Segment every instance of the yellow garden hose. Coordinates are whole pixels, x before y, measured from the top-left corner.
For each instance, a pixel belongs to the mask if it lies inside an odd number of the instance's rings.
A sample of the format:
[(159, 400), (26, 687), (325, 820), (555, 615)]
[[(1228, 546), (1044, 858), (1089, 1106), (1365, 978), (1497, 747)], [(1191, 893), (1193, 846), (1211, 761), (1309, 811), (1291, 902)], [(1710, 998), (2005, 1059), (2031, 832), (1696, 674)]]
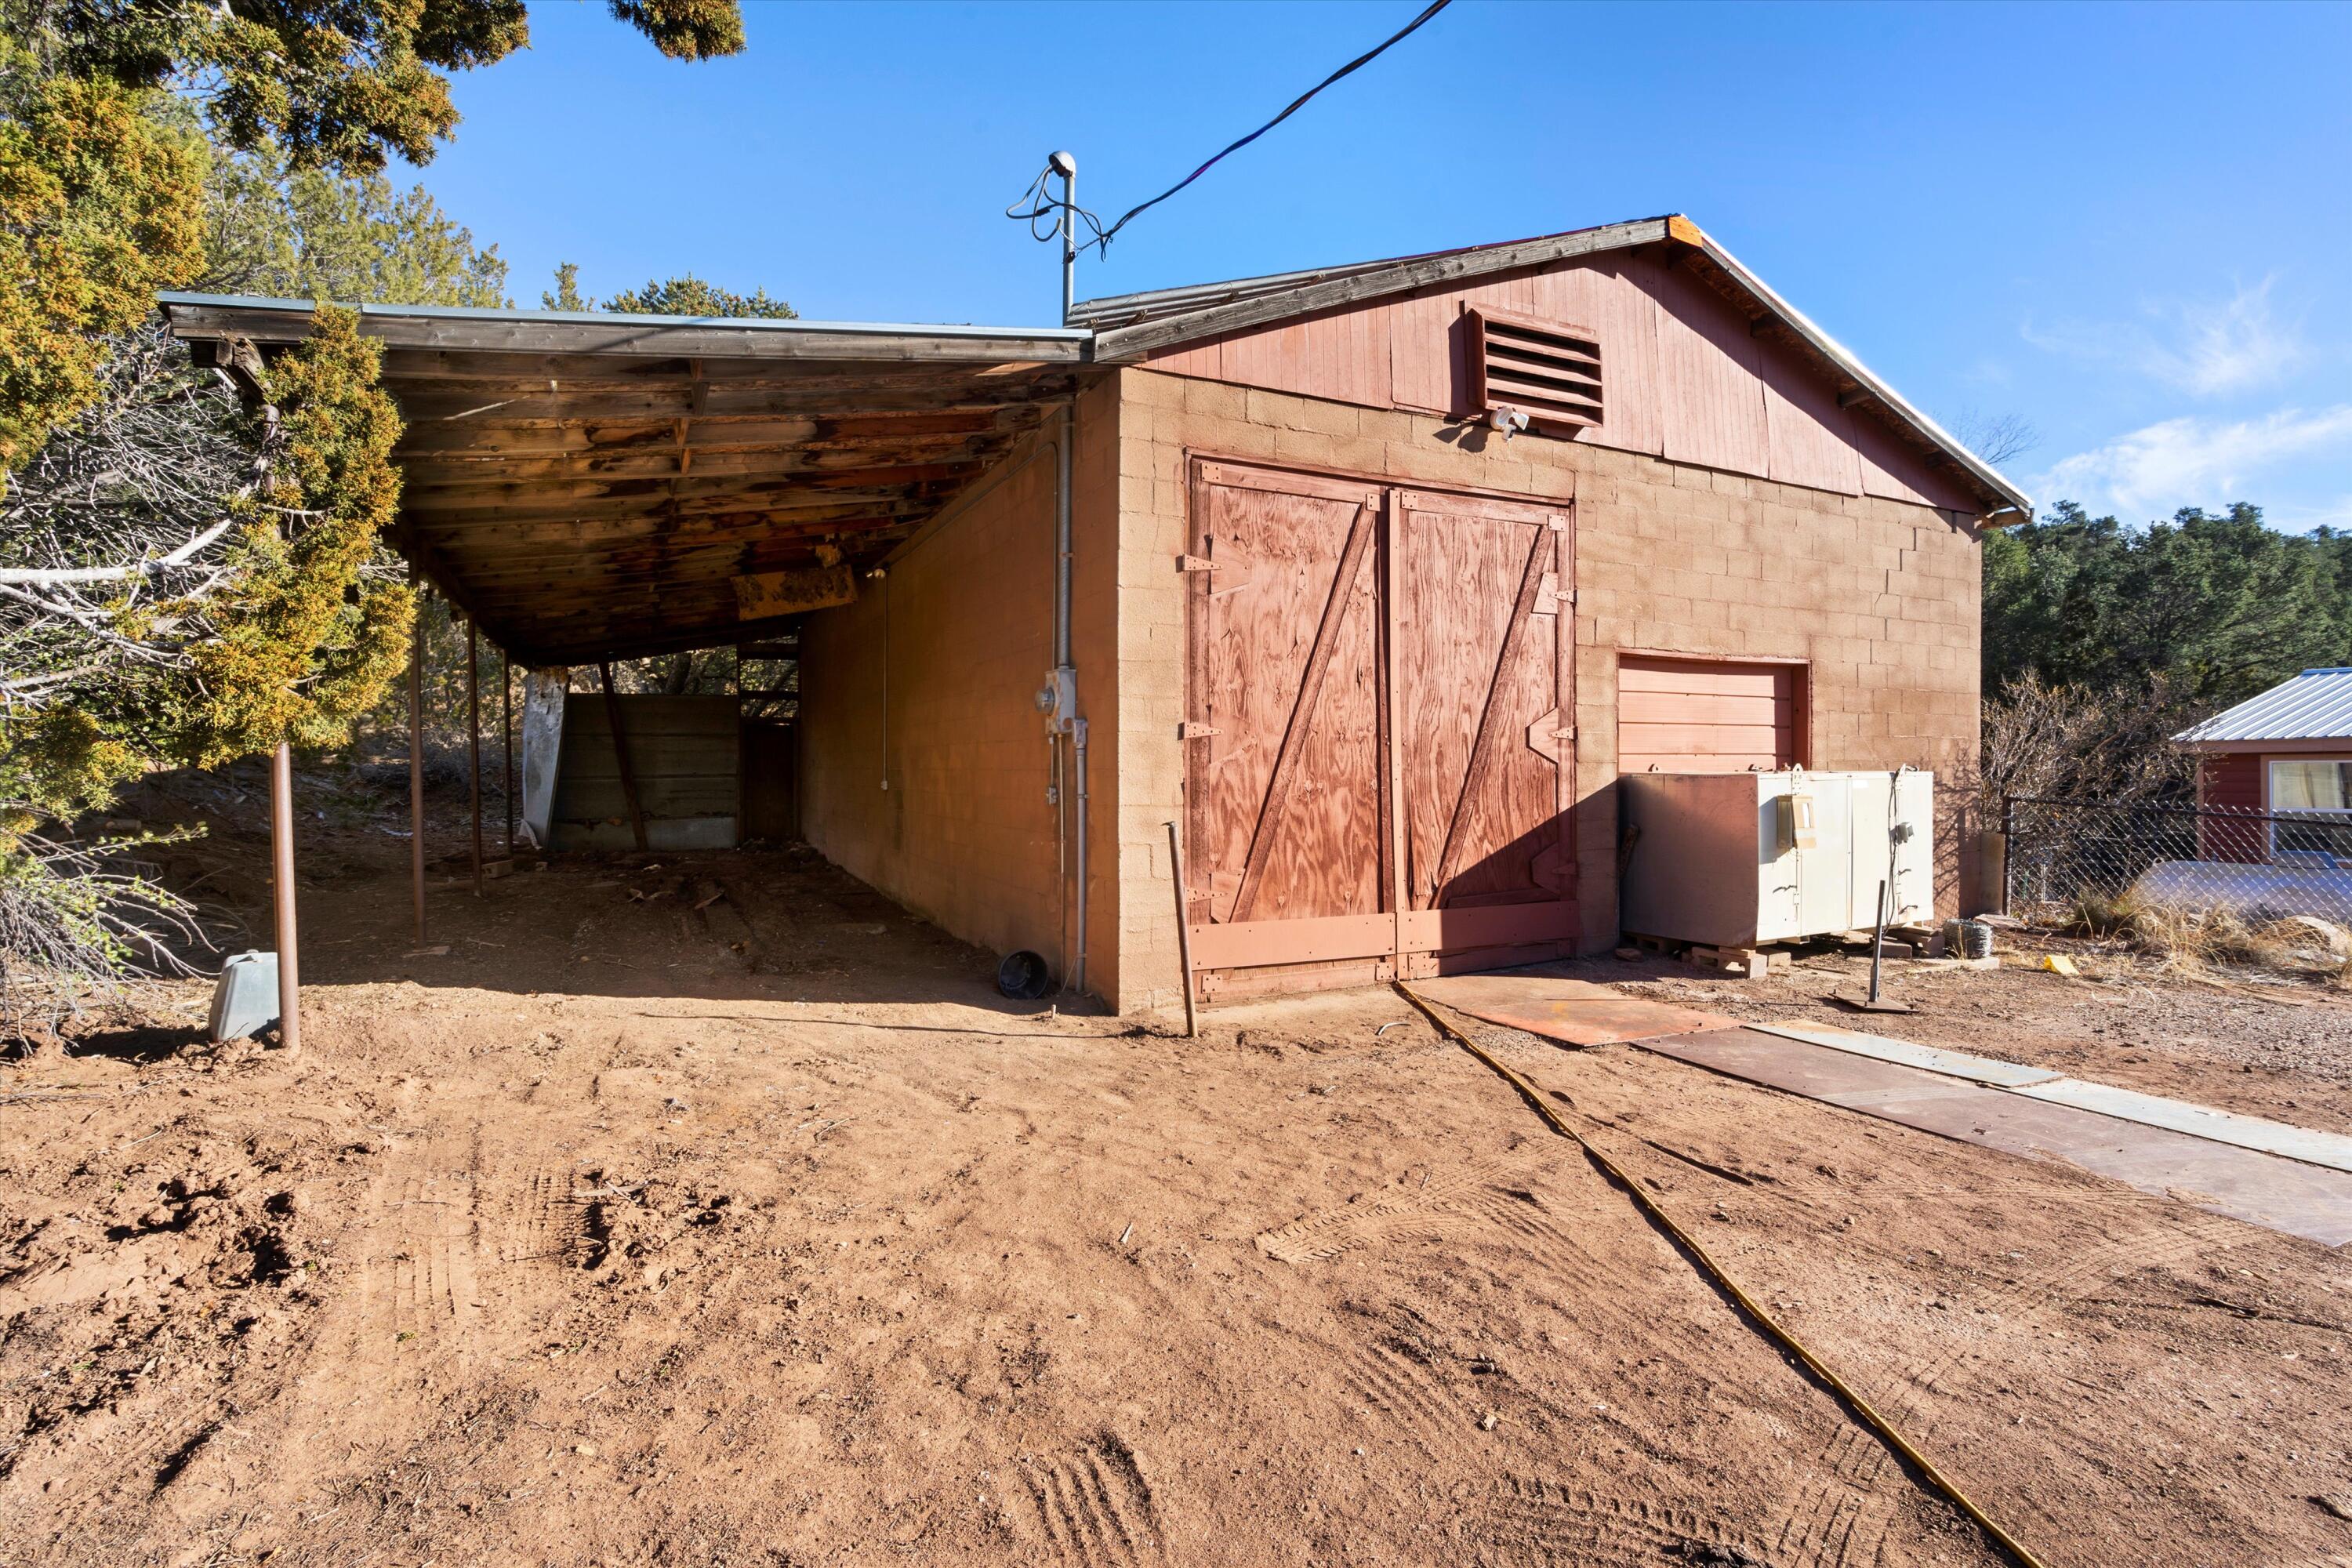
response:
[(1510, 1084), (1555, 1132), (1574, 1142), (1701, 1266), (1705, 1271), (1774, 1342), (1797, 1358), (1840, 1395), (1863, 1421), (2024, 1568), (2046, 1568), (2041, 1560), (1990, 1517), (1863, 1396), (1740, 1287), (1696, 1238), (1650, 1197), (1646, 1191), (1608, 1154), (1572, 1128), (1529, 1082), (1444, 1018), (1420, 995), (1399, 980), (1394, 988), (1434, 1026)]

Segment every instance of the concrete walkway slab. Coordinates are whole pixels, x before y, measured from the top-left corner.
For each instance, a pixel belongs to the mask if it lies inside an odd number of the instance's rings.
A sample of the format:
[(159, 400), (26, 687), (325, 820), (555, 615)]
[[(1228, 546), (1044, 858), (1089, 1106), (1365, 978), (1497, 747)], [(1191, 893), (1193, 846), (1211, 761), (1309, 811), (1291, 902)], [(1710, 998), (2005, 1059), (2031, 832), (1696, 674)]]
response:
[(2051, 1070), (1904, 1041), (1804, 1019), (1748, 1025), (1752, 1029), (1965, 1079), (2153, 1127), (2164, 1128), (2352, 1173), (2352, 1138), (2067, 1077)]
[(2056, 1081), (2063, 1076), (2054, 1071), (1887, 1037), (1808, 1020), (1787, 1020), (1747, 1026), (1757, 1030), (1993, 1086), (2012, 1089)]
[(2150, 1126), (2168, 1129), (2352, 1173), (2352, 1137), (2316, 1131), (2084, 1080), (2063, 1079), (2019, 1088), (2015, 1092)]
[(1643, 1048), (1731, 1076), (1935, 1133), (2029, 1158), (2061, 1159), (2136, 1187), (2334, 1247), (2352, 1241), (2352, 1174), (2174, 1130), (2141, 1124), (2077, 1107), (1750, 1027), (1645, 1039)]

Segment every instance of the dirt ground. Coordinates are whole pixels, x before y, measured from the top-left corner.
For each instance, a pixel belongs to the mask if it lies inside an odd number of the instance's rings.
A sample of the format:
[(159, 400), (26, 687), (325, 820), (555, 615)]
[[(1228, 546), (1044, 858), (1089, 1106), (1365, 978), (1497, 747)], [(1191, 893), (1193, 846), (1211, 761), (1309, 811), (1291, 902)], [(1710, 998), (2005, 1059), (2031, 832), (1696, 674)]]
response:
[[(0, 1069), (0, 1564), (1481, 1563), (1866, 1565), (2003, 1561), (1826, 1391), (1769, 1344), (1577, 1150), (1391, 994), (1367, 991), (1212, 1012), (1201, 1037), (998, 999), (990, 956), (950, 941), (812, 858), (785, 851), (571, 864), (431, 894), (434, 952), (411, 954), (403, 844), (361, 814), (306, 838), (305, 1053), (195, 1045), (206, 988), (156, 985), (143, 1024), (104, 1025)], [(1595, 1139), (1984, 1507), (2051, 1564), (2352, 1563), (2352, 1258), (2047, 1163), (2026, 1162), (1723, 1079), (1625, 1046), (1575, 1051), (1475, 1023), (1471, 1031), (1593, 1127)], [(1895, 1033), (2324, 1127), (2352, 1128), (2352, 1005), (2321, 989), (1905, 970), (1895, 982), (1923, 1007)], [(1831, 955), (1756, 987), (1651, 960), (1584, 972), (1746, 1017), (1808, 1016), (1860, 965)], [(249, 826), (214, 839), (229, 861), (253, 848)]]

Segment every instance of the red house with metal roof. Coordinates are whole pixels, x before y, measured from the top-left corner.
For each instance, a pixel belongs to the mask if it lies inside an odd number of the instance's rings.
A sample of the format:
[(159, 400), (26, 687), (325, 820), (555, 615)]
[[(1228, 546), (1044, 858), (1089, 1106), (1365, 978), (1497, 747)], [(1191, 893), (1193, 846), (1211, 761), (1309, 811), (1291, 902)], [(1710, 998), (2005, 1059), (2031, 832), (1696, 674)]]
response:
[(2277, 819), (2310, 816), (2315, 831), (2352, 817), (2352, 666), (2308, 669), (2175, 737), (2200, 753), (2199, 805), (2250, 816), (2244, 826), (2220, 816), (2205, 818), (2200, 850), (2207, 860), (2267, 861), (2280, 852), (2301, 853), (2296, 824)]

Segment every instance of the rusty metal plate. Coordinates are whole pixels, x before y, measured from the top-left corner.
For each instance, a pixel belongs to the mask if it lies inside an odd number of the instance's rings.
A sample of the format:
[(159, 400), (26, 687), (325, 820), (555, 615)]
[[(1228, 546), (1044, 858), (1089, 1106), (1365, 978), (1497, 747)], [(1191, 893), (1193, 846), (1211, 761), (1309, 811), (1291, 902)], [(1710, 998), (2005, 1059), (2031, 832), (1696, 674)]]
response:
[(1627, 995), (1609, 986), (1583, 981), (1524, 974), (1466, 974), (1414, 981), (1414, 988), (1431, 1000), (1478, 1018), (1580, 1047), (1629, 1042), (1737, 1026), (1737, 1019)]

